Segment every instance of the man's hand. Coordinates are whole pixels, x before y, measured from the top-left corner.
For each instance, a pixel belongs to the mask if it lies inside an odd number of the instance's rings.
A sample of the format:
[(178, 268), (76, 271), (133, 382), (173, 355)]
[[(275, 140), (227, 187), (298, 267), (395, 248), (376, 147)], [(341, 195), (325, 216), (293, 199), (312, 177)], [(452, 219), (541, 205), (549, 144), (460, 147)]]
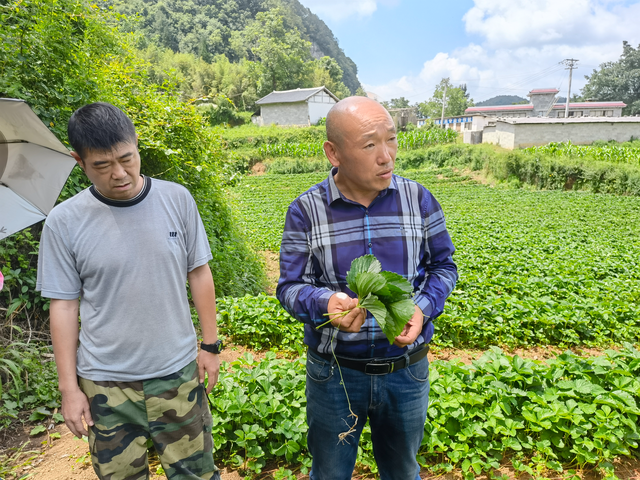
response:
[(199, 379), (200, 383), (204, 383), (205, 377), (205, 371), (208, 379), (208, 383), (206, 391), (207, 395), (211, 392), (218, 380), (220, 364), (219, 355), (202, 350), (200, 350), (197, 361), (199, 370)]
[(83, 422), (83, 418), (87, 425), (92, 426), (94, 425), (90, 412), (90, 408), (87, 396), (79, 389), (68, 392), (62, 393), (62, 399), (61, 412), (67, 426), (74, 435), (79, 438), (88, 435), (88, 431)]
[(351, 310), (349, 313), (343, 316), (339, 315), (334, 315), (330, 316), (332, 325), (338, 328), (342, 331), (354, 333), (359, 332), (366, 319), (365, 309), (355, 308), (358, 304), (357, 299), (351, 298), (347, 294), (340, 292), (331, 296), (328, 303), (328, 312), (333, 314)]
[(415, 304), (415, 311), (411, 319), (405, 326), (401, 334), (395, 338), (394, 345), (403, 348), (414, 343), (418, 336), (421, 332), (423, 327), (423, 322), (424, 316), (419, 307)]

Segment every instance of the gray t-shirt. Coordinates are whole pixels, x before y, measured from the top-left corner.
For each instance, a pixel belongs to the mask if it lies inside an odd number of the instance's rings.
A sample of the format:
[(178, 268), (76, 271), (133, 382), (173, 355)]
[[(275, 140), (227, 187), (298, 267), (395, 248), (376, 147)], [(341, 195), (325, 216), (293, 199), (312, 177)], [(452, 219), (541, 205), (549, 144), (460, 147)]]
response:
[(186, 286), (187, 272), (208, 262), (212, 257), (207, 237), (194, 200), (186, 188), (174, 183), (145, 177), (145, 183), (139, 196), (128, 201), (113, 201), (101, 196), (93, 186), (54, 208), (46, 220), (40, 243), (37, 287), (43, 297), (72, 300), (81, 297), (80, 306), (81, 329), (77, 360), (77, 375), (93, 381), (134, 381), (160, 377), (176, 372), (196, 358), (197, 340), (191, 319)]

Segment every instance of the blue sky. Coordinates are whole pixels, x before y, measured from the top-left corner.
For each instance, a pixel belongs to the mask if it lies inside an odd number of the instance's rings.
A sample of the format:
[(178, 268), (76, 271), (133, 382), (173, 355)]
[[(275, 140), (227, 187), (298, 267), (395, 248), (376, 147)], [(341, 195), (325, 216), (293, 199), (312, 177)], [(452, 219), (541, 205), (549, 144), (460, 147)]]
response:
[(578, 93), (585, 83), (584, 75), (589, 74), (603, 62), (616, 60), (620, 57), (623, 39), (629, 41), (634, 47), (640, 45), (640, 0), (460, 0), (453, 2), (425, 0), (299, 0), (330, 26), (346, 54), (357, 63), (359, 79), (366, 89), (385, 99), (404, 96), (413, 102), (427, 100), (442, 77), (449, 77), (454, 84), (466, 83), (473, 99), (479, 101), (501, 94), (526, 95), (532, 88), (557, 87), (565, 96), (568, 84), (568, 72), (559, 62), (566, 58), (579, 58), (578, 69), (573, 72), (572, 93)]

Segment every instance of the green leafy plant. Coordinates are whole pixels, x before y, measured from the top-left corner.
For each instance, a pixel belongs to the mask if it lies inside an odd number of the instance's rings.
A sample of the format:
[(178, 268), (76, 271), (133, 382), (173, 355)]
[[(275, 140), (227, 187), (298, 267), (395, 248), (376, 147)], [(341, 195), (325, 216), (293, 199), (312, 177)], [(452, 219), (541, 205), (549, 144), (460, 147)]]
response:
[[(346, 277), (348, 287), (358, 296), (358, 304), (355, 308), (361, 308), (367, 310), (374, 316), (391, 344), (395, 339), (400, 334), (415, 312), (415, 306), (410, 297), (413, 289), (409, 282), (397, 273), (386, 271), (381, 271), (381, 265), (374, 255), (366, 255), (353, 260)], [(351, 310), (347, 310), (339, 313), (331, 312), (325, 314), (335, 317), (346, 316)]]
[[(503, 187), (493, 188), (475, 183), (453, 166), (436, 167), (426, 163), (418, 170), (405, 171), (403, 175), (426, 186), (443, 206), (447, 220), (447, 227), (457, 250), (454, 258), (459, 268), (460, 278), (453, 293), (447, 301), (445, 311), (435, 322), (434, 344), (445, 347), (485, 349), (492, 345), (503, 345), (513, 348), (539, 345), (576, 346), (605, 346), (637, 341), (640, 335), (640, 244), (634, 240), (640, 236), (640, 201), (637, 197), (605, 195), (582, 192), (543, 191)], [(243, 178), (232, 190), (237, 202), (237, 213), (250, 242), (257, 250), (279, 251), (287, 208), (297, 196), (326, 178), (326, 174), (314, 173), (297, 175), (263, 175)]]
[[(423, 441), (417, 457), (421, 465), (442, 473), (461, 468), (465, 477), (473, 478), (482, 474), (499, 475), (498, 468), (511, 465), (515, 471), (541, 477), (546, 471), (563, 472), (570, 476), (579, 468), (595, 466), (608, 471), (615, 458), (633, 455), (640, 442), (640, 352), (629, 343), (618, 350), (607, 350), (603, 356), (588, 358), (578, 356), (568, 351), (544, 362), (508, 355), (495, 346), (470, 365), (455, 361), (434, 361), (430, 369), (430, 402)], [(286, 467), (278, 474), (283, 475), (297, 464), (308, 465), (305, 384), (305, 364), (303, 358), (290, 361), (276, 358), (275, 353), (269, 351), (262, 362), (255, 360), (250, 354), (222, 366), (219, 381), (210, 397), (213, 404), (213, 431), (220, 456), (229, 463), (253, 475), (261, 474), (267, 464), (285, 462)], [(365, 425), (359, 444), (358, 463), (373, 473), (377, 472), (369, 428)]]
[(256, 350), (270, 350), (292, 352), (298, 352), (300, 348), (304, 330), (303, 324), (291, 317), (283, 308), (275, 297), (260, 294), (256, 296), (246, 296), (238, 298), (228, 297), (221, 297), (217, 299), (218, 328), (221, 334), (231, 338), (233, 342), (239, 345), (244, 345)]

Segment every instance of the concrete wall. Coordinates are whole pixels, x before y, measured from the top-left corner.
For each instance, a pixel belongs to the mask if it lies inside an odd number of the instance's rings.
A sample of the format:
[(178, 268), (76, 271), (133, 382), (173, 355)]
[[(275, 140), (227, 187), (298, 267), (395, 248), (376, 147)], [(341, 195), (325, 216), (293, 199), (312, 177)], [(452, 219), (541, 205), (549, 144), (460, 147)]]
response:
[(487, 116), (481, 115), (474, 115), (472, 118), (472, 125), (471, 130), (475, 131), (479, 130), (483, 130), (491, 121), (495, 121), (495, 118), (491, 118)]
[(261, 116), (263, 125), (269, 125), (273, 123), (280, 125), (309, 125), (309, 110), (306, 102), (299, 102), (295, 103), (278, 103), (263, 105), (261, 107)]
[(328, 94), (323, 90), (308, 99), (308, 114), (311, 125), (315, 124), (324, 117), (326, 117), (330, 109), (337, 103), (335, 99)]
[(318, 103), (308, 103), (309, 114), (308, 114), (310, 121), (311, 125), (316, 124), (321, 118), (326, 117), (333, 104)]
[(499, 145), (506, 149), (514, 149), (514, 141), (515, 137), (513, 129), (514, 125), (500, 122), (497, 125), (485, 127), (482, 136), (482, 143), (489, 143)]
[(618, 142), (630, 141), (631, 137), (640, 138), (640, 120), (636, 123), (592, 123), (566, 124), (562, 123), (550, 124), (532, 124), (510, 125), (510, 130), (516, 135), (512, 146), (504, 148), (519, 148), (542, 145), (552, 142), (561, 142), (570, 141), (575, 144), (590, 144), (597, 140), (614, 140)]
[(485, 127), (483, 135), (483, 143), (491, 143), (498, 144), (504, 148), (510, 149), (544, 145), (553, 142), (563, 142), (570, 141), (575, 144), (590, 144), (597, 140), (624, 142), (629, 141), (631, 137), (640, 138), (640, 117), (637, 122), (594, 122), (564, 123), (560, 122), (550, 123), (533, 123), (513, 124), (498, 121), (495, 127)]

